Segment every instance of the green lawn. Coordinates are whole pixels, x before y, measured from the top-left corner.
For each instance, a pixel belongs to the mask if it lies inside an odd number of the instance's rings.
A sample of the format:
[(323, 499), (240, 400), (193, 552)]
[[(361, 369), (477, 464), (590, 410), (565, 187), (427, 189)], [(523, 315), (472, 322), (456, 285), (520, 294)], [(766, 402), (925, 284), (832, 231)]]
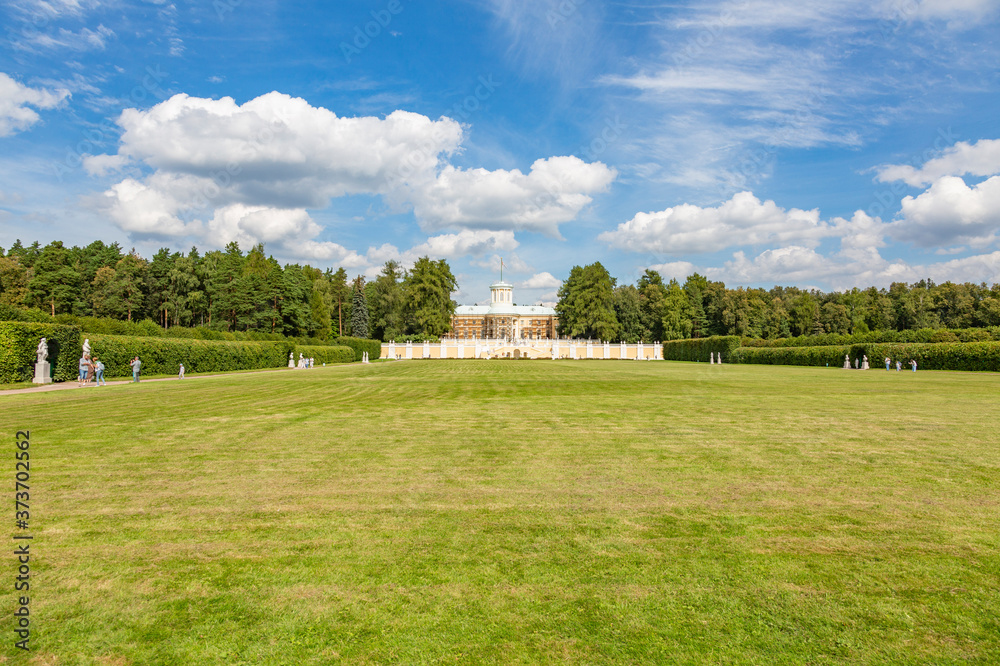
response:
[(32, 590), (33, 654), (27, 659), (12, 648), (14, 557), (5, 557), (2, 651), (12, 663), (77, 664), (361, 664), (402, 663), (939, 664), (998, 663), (1000, 644), (1000, 376), (983, 373), (848, 371), (838, 369), (607, 361), (413, 361), (0, 396), (9, 504), (13, 504), (14, 431), (31, 429)]

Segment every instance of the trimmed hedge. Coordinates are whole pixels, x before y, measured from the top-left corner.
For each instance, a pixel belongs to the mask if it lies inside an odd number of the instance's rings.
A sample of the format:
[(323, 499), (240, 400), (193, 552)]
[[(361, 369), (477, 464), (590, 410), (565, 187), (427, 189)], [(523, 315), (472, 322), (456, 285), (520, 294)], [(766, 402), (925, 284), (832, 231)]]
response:
[(884, 358), (889, 357), (894, 366), (897, 359), (901, 361), (904, 369), (909, 370), (908, 362), (912, 359), (917, 361), (918, 369), (937, 370), (981, 371), (1000, 372), (1000, 342), (973, 342), (969, 343), (861, 344), (851, 346), (851, 359), (867, 355), (872, 368), (884, 367)]
[(331, 340), (331, 344), (339, 346), (346, 346), (352, 348), (355, 354), (355, 361), (360, 362), (363, 357), (363, 352), (368, 351), (370, 360), (380, 359), (381, 353), (381, 342), (377, 340), (357, 338), (346, 336), (342, 336)]
[[(851, 347), (844, 345), (838, 346), (788, 347), (742, 347), (735, 351), (733, 363), (783, 365), (843, 367), (844, 357), (851, 353)], [(850, 359), (856, 358), (852, 354)]]
[(662, 342), (663, 358), (667, 360), (690, 361), (701, 361), (708, 362), (711, 354), (722, 354), (724, 361), (729, 361), (740, 345), (740, 338), (736, 336), (714, 336), (706, 338), (677, 340)]
[(297, 365), (299, 352), (306, 357), (315, 359), (315, 363), (319, 365), (326, 363), (334, 364), (355, 362), (355, 352), (352, 348), (345, 346), (295, 346), (295, 360)]
[(825, 334), (773, 339), (742, 338), (742, 347), (803, 347), (845, 345), (879, 343), (922, 343), (1000, 341), (1000, 327), (983, 328), (953, 329), (936, 329), (926, 328), (915, 330), (891, 331), (876, 331), (854, 334)]
[(90, 335), (93, 354), (105, 364), (107, 377), (131, 377), (130, 361), (137, 355), (141, 361), (143, 374), (176, 374), (182, 362), (187, 372), (218, 372), (240, 370), (287, 367), (289, 355), (294, 346), (287, 342), (245, 342), (215, 341), (169, 338), (102, 335)]
[(37, 356), (37, 348), (41, 338), (46, 337), (49, 352), (48, 361), (52, 365), (54, 381), (60, 382), (75, 379), (78, 375), (78, 360), (82, 350), (80, 329), (76, 327), (44, 323), (4, 321), (0, 323), (0, 383), (13, 383), (31, 381), (34, 376), (34, 367)]

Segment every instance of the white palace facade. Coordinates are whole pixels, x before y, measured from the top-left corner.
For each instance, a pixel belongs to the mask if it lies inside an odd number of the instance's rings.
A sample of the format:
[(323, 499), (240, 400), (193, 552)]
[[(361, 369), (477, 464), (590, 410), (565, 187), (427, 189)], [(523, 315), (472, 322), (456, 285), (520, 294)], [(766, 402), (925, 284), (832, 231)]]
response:
[(513, 299), (513, 285), (502, 280), (490, 286), (491, 301), (489, 306), (467, 305), (457, 307), (451, 321), (451, 337), (463, 339), (502, 339), (547, 340), (557, 338), (558, 320), (554, 309), (540, 305), (524, 306), (515, 305)]
[(494, 358), (662, 360), (662, 345), (658, 343), (631, 344), (592, 340), (559, 339), (557, 332), (558, 319), (554, 309), (540, 305), (518, 306), (513, 303), (513, 285), (501, 280), (491, 286), (491, 303), (487, 306), (459, 306), (451, 319), (452, 334), (436, 342), (382, 343), (381, 359), (489, 359)]

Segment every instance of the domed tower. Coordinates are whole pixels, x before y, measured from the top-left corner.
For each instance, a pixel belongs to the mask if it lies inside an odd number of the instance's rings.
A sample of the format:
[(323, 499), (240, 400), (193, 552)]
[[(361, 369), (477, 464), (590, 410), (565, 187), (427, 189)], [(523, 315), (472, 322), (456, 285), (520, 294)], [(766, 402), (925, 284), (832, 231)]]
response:
[(517, 312), (513, 302), (513, 285), (505, 282), (502, 280), (490, 285), (491, 295), (491, 304), (487, 316), (487, 337), (494, 338), (513, 338), (516, 334), (516, 324)]

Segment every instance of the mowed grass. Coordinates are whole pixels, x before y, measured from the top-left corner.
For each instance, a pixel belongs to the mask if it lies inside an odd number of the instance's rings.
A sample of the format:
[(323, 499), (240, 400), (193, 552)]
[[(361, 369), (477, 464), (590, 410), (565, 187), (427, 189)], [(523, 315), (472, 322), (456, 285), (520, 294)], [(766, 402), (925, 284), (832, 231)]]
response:
[(988, 374), (599, 361), (410, 361), (1, 396), (9, 489), (13, 486), (14, 430), (31, 429), (33, 654), (28, 658), (12, 654), (13, 592), (5, 594), (3, 651), (12, 661), (57, 664), (358, 664), (404, 663), (937, 664), (998, 663), (1000, 655), (1000, 376)]

